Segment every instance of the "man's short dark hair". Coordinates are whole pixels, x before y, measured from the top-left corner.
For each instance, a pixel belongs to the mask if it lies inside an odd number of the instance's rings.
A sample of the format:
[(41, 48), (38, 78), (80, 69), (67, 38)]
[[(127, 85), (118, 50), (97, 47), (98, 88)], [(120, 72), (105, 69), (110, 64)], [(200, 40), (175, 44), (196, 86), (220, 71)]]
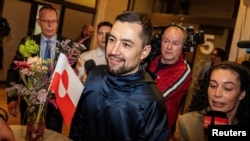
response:
[(107, 21), (102, 21), (104, 22), (100, 22), (97, 27), (97, 31), (98, 31), (100, 27), (104, 26), (108, 26), (108, 27), (112, 28), (113, 25), (111, 25), (113, 24)]
[(146, 45), (149, 45), (153, 34), (153, 26), (151, 22), (146, 15), (140, 13), (136, 13), (131, 11), (126, 11), (116, 17), (115, 21), (125, 22), (134, 23), (140, 24), (142, 26), (142, 30), (140, 34), (140, 38), (142, 39), (143, 47)]
[(223, 61), (226, 59), (225, 56), (226, 54), (224, 49), (218, 47), (213, 50), (217, 50), (217, 56), (221, 58), (222, 62)]

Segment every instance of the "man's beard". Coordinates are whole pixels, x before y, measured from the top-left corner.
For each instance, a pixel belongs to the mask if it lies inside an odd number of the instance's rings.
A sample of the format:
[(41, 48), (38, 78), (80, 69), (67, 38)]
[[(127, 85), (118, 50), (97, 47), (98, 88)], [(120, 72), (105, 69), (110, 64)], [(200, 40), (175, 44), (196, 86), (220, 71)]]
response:
[(121, 75), (126, 74), (132, 71), (134, 69), (130, 67), (131, 68), (126, 68), (124, 65), (115, 70), (113, 69), (108, 65), (108, 72), (116, 76), (123, 76)]
[(134, 70), (136, 67), (127, 67), (125, 66), (126, 62), (127, 61), (123, 58), (116, 57), (115, 55), (108, 55), (109, 57), (114, 56), (112, 57), (119, 58), (123, 63), (123, 65), (119, 67), (117, 68), (119, 69), (113, 69), (111, 68), (109, 62), (107, 57), (108, 72), (116, 76), (121, 76), (130, 72)]

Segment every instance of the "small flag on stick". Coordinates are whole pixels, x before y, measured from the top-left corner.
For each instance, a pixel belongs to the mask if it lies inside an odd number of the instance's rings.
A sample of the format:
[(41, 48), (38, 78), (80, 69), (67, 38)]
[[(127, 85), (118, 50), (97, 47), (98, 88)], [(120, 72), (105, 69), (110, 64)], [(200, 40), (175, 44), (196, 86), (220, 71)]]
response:
[(76, 107), (82, 92), (84, 88), (83, 84), (81, 82), (70, 65), (67, 60), (67, 58), (62, 52), (59, 56), (58, 61), (56, 66), (52, 77), (52, 81), (50, 85), (50, 90), (55, 93), (56, 98), (56, 102), (61, 112), (65, 122), (68, 127), (70, 126)]

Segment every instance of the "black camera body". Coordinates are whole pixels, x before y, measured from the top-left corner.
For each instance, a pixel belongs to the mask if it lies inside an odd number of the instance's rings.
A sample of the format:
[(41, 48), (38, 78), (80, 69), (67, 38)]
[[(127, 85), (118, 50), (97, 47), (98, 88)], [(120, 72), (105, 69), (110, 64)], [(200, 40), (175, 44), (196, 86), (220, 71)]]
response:
[(151, 51), (147, 58), (146, 57), (144, 61), (147, 62), (149, 62), (155, 58), (157, 56), (161, 54), (161, 34), (159, 33), (155, 33), (157, 34), (154, 34), (152, 38), (150, 43), (151, 47)]
[(11, 29), (7, 20), (8, 19), (6, 19), (2, 17), (0, 17), (0, 37), (2, 38), (9, 35)]
[(187, 31), (188, 35), (186, 42), (184, 43), (183, 50), (185, 52), (192, 52), (194, 51), (194, 47), (197, 45), (205, 43), (204, 42), (204, 31), (202, 30), (198, 31), (194, 31), (193, 26), (188, 26), (190, 27), (185, 27), (186, 31)]

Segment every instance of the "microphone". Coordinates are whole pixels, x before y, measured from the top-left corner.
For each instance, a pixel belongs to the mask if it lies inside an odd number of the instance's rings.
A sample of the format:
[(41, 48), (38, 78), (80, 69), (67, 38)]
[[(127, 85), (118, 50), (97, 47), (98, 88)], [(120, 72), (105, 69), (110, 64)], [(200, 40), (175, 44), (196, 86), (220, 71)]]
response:
[(238, 48), (250, 48), (250, 40), (241, 40), (243, 41), (239, 41), (237, 44)]
[(91, 60), (87, 60), (84, 64), (85, 69), (87, 74), (95, 67), (96, 67), (96, 65), (93, 59), (89, 59)]
[(228, 121), (226, 113), (218, 111), (212, 111), (212, 110), (208, 112), (204, 117), (204, 130), (206, 135), (208, 132), (208, 128), (209, 126), (218, 125), (228, 125)]

